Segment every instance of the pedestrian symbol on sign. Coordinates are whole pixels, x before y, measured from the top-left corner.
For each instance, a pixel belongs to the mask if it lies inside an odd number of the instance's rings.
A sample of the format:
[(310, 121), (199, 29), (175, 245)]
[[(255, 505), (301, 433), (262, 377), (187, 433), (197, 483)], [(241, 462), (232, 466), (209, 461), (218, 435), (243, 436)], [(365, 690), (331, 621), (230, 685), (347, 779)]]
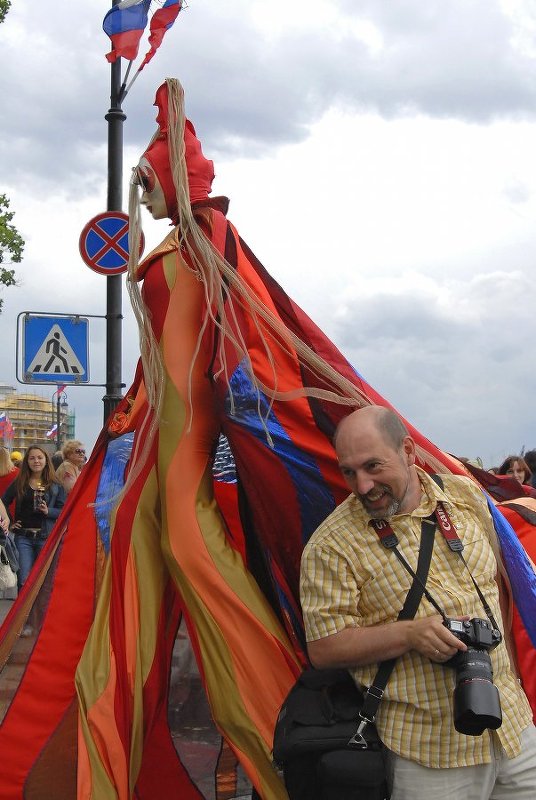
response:
[(29, 372), (39, 375), (51, 374), (56, 375), (81, 375), (85, 370), (58, 324), (54, 324), (40, 346), (29, 367)]

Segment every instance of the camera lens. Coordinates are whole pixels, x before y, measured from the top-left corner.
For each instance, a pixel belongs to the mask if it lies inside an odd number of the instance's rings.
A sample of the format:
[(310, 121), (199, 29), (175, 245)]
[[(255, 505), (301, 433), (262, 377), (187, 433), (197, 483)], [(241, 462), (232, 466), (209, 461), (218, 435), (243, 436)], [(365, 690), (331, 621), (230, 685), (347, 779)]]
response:
[(492, 682), (493, 673), (490, 656), (486, 651), (470, 648), (465, 652), (458, 653), (456, 660), (456, 687), (454, 693), (454, 724), (457, 731), (467, 735), (481, 735), (485, 729), (498, 729), (502, 723), (502, 715), (498, 690)]

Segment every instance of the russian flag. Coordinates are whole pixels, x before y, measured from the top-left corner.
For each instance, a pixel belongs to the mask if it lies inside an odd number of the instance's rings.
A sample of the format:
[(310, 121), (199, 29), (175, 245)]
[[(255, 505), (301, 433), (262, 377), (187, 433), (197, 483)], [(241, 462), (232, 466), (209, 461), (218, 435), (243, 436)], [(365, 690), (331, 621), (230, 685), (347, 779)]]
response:
[(48, 438), (52, 438), (55, 436), (57, 429), (57, 424), (54, 424), (50, 430), (46, 433), (46, 437)]
[(119, 56), (133, 61), (137, 55), (141, 38), (148, 22), (148, 14), (151, 0), (123, 0), (106, 13), (103, 23), (103, 29), (112, 41), (113, 47), (112, 51), (105, 55), (109, 62), (115, 62)]
[(13, 438), (14, 434), (14, 427), (9, 417), (6, 412), (0, 412), (0, 438), (2, 435), (4, 439), (8, 439)]
[(149, 40), (150, 48), (139, 68), (140, 71), (152, 58), (161, 44), (165, 34), (174, 23), (182, 7), (183, 0), (165, 0), (163, 6), (155, 11), (151, 19)]

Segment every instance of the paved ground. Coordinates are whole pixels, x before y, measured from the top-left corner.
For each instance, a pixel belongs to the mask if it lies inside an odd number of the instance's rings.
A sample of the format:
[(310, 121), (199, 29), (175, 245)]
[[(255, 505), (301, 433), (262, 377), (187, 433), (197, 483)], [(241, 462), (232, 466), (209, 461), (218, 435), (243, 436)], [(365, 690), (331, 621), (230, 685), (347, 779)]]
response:
[(13, 603), (13, 600), (0, 599), (0, 624), (3, 622)]

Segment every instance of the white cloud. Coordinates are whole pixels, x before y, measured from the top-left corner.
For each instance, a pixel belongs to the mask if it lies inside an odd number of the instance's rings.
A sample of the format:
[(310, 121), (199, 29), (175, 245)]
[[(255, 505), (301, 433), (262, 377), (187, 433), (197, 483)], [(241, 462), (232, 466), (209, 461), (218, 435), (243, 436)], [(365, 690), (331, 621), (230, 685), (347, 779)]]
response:
[[(536, 249), (536, 168), (534, 149), (535, 60), (532, 45), (534, 16), (529, 2), (419, 2), (390, 3), (298, 0), (283, 9), (255, 0), (209, 4), (191, 1), (126, 100), (124, 178), (154, 131), (153, 95), (164, 75), (177, 75), (185, 85), (187, 109), (217, 170), (214, 192), (231, 196), (230, 218), (268, 270), (342, 349), (359, 370), (422, 431), (445, 449), (495, 462), (508, 451), (536, 445), (532, 408), (533, 384), (527, 358), (535, 336), (533, 266)], [(104, 56), (108, 43), (99, 26), (110, 3), (99, 0), (75, 6), (66, 0), (49, 5), (17, 0), (0, 30), (2, 53), (0, 92), (8, 110), (0, 135), (3, 181), (28, 249), (18, 272), (22, 286), (3, 292), (2, 331), (11, 340), (19, 310), (105, 314), (105, 279), (83, 266), (78, 253), (78, 237), (85, 222), (104, 209), (106, 200), (106, 113), (109, 103), (109, 71)], [(90, 446), (101, 424), (103, 388), (71, 388), (68, 399), (76, 406), (80, 437)], [(124, 299), (123, 378), (128, 384), (136, 361), (137, 335), (126, 295)], [(94, 374), (103, 373), (105, 337), (95, 321)], [(0, 379), (9, 382), (15, 377), (13, 351), (0, 352)], [(168, 228), (145, 219), (148, 248), (158, 242)]]

